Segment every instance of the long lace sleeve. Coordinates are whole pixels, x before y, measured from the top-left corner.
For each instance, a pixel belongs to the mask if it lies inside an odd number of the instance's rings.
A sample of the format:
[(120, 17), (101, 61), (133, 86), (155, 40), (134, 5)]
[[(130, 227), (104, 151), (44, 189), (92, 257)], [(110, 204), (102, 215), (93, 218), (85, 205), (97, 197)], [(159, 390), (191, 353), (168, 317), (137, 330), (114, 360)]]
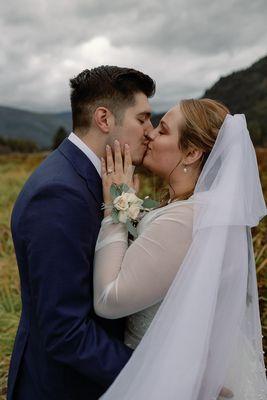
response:
[(124, 224), (113, 224), (110, 217), (104, 219), (100, 231), (96, 248), (94, 271), (94, 304), (96, 313), (103, 317), (113, 319), (132, 314), (148, 307), (162, 300), (171, 284), (179, 268), (190, 245), (192, 236), (192, 207), (184, 202), (165, 207), (164, 212), (147, 223), (138, 237), (128, 248), (127, 231)]

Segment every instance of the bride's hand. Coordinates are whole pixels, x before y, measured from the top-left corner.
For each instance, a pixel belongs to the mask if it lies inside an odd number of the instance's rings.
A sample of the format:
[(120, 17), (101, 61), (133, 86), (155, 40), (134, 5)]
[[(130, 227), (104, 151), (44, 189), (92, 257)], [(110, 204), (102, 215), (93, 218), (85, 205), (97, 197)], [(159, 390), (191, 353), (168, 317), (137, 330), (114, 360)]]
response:
[(125, 183), (137, 192), (139, 189), (139, 180), (137, 175), (134, 175), (134, 168), (132, 164), (130, 149), (129, 145), (125, 143), (124, 150), (124, 157), (122, 156), (121, 147), (119, 141), (115, 140), (114, 145), (114, 158), (112, 153), (111, 148), (108, 144), (106, 147), (106, 160), (103, 158), (101, 158), (101, 167), (103, 190), (103, 198), (105, 204), (110, 204), (112, 200), (110, 194), (110, 188), (113, 182), (118, 185)]

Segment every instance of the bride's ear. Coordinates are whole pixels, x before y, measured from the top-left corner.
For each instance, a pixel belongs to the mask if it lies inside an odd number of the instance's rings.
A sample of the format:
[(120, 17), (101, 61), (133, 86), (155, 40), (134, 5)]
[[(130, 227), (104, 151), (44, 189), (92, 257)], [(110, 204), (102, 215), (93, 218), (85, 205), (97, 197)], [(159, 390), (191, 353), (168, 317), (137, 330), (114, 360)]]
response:
[(113, 127), (115, 123), (115, 119), (113, 114), (105, 107), (97, 107), (94, 113), (93, 119), (94, 119), (95, 126), (99, 129), (104, 133), (109, 133), (110, 131)]
[(190, 166), (190, 165), (193, 166), (193, 164), (197, 163), (202, 157), (204, 153), (204, 151), (203, 150), (198, 148), (192, 147), (187, 151), (183, 162), (185, 163), (183, 164)]

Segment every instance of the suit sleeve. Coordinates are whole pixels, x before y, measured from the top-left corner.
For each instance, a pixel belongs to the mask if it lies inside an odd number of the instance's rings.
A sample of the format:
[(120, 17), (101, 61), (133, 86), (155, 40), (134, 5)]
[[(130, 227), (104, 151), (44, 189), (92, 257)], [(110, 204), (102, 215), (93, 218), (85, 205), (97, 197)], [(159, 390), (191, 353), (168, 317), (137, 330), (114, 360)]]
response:
[(93, 231), (95, 218), (89, 208), (90, 200), (82, 199), (79, 193), (70, 188), (56, 184), (46, 187), (39, 191), (31, 200), (24, 214), (23, 226), (25, 234), (31, 295), (35, 310), (43, 343), (49, 355), (58, 361), (71, 367), (94, 380), (102, 386), (109, 386), (129, 359), (133, 351), (119, 341), (111, 338), (106, 333), (92, 318), (93, 305), (91, 289), (92, 281), (90, 271), (93, 267), (90, 262), (94, 253), (95, 241)]

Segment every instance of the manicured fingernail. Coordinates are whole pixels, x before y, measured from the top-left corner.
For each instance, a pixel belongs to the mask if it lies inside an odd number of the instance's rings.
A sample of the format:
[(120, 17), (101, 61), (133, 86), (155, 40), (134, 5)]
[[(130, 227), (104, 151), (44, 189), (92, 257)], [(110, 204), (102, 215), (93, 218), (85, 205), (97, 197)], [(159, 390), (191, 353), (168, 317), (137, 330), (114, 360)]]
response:
[(125, 144), (125, 149), (129, 150), (129, 145), (127, 144)]
[(108, 149), (109, 151), (110, 147), (107, 143), (106, 148), (107, 151)]
[(117, 147), (119, 145), (119, 141), (116, 139), (115, 138), (114, 143)]

